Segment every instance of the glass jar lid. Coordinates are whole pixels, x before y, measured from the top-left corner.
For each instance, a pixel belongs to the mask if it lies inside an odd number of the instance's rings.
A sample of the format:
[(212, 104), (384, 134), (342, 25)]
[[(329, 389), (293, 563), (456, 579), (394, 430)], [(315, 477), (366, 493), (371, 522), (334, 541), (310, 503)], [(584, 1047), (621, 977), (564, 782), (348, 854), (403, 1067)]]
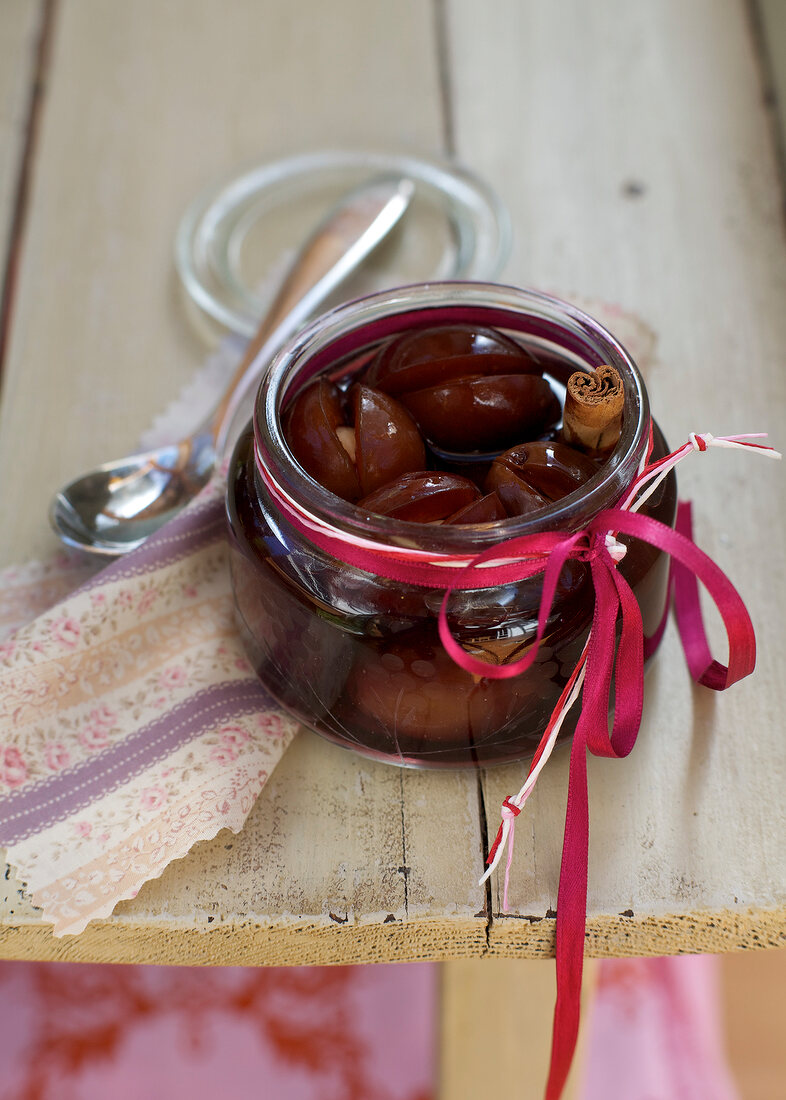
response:
[(341, 196), (377, 175), (395, 173), (412, 179), (416, 191), (404, 220), (325, 306), (391, 287), (416, 282), (453, 279), (489, 281), (499, 274), (507, 258), (511, 241), (510, 219), (503, 205), (486, 184), (464, 169), (439, 160), (380, 152), (354, 151), (325, 151), (305, 154), (264, 164), (205, 192), (188, 208), (178, 228), (175, 245), (176, 265), (185, 290), (202, 312), (229, 330), (250, 338), (256, 330), (259, 318), (272, 299), (281, 275), (316, 225)]

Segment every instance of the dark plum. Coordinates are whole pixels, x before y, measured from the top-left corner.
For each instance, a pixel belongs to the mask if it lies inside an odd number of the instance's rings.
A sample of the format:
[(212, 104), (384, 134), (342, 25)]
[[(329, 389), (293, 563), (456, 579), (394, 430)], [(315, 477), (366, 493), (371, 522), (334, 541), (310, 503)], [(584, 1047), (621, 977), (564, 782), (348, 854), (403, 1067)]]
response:
[(532, 686), (509, 680), (496, 680), (474, 676), (458, 666), (447, 654), (437, 640), (424, 631), (416, 631), (413, 636), (388, 642), (379, 648), (369, 648), (359, 653), (346, 684), (347, 698), (363, 723), (386, 732), (410, 751), (434, 742), (451, 744), (458, 741), (468, 745), (486, 739), (506, 724), (528, 698)]
[(480, 499), (481, 493), (473, 482), (457, 475), (436, 471), (422, 471), (404, 474), (361, 500), (358, 506), (371, 512), (412, 522), (431, 523), (445, 520), (455, 512)]
[(367, 384), (395, 396), (472, 375), (500, 375), (539, 372), (538, 364), (529, 353), (511, 339), (491, 328), (461, 324), (422, 329), (407, 333), (383, 344), (366, 375)]
[(338, 435), (338, 429), (345, 424), (342, 393), (335, 384), (322, 377), (297, 396), (286, 416), (285, 431), (287, 441), (296, 459), (305, 470), (328, 490), (349, 501), (356, 500), (363, 494), (354, 462)]
[(389, 396), (363, 385), (356, 385), (351, 392), (354, 413), (356, 465), (363, 495), (367, 495), (402, 474), (425, 467), (425, 447), (416, 425), (402, 405)]
[(485, 489), (496, 492), (509, 515), (527, 515), (538, 510), (576, 490), (598, 472), (598, 466), (590, 459), (566, 444), (558, 442), (532, 442), (513, 447), (494, 460), (485, 481)]
[(492, 492), (470, 503), (446, 518), (444, 522), (451, 525), (466, 524), (486, 523), (505, 518), (507, 514), (503, 505), (496, 493)]
[(425, 448), (417, 427), (408, 411), (394, 398), (362, 385), (353, 386), (348, 399), (334, 383), (322, 377), (299, 394), (287, 414), (285, 432), (291, 450), (302, 467), (325, 488), (348, 501), (356, 501), (404, 472), (423, 468), (425, 464)]
[(561, 418), (561, 406), (546, 379), (533, 374), (486, 376), (470, 375), (427, 388), (401, 394), (401, 401), (412, 414), (425, 436), (439, 447), (456, 452), (500, 450), (514, 442), (537, 437)]

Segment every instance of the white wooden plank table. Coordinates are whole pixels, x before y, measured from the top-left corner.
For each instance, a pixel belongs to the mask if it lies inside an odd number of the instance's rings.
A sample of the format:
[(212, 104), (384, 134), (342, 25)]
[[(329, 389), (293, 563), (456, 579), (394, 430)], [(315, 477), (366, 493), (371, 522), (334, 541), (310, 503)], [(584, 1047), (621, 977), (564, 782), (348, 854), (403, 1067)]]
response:
[[(176, 395), (205, 354), (179, 301), (171, 258), (173, 231), (190, 196), (221, 172), (291, 152), (322, 147), (391, 148), (431, 154), (453, 152), (490, 181), (511, 209), (517, 237), (506, 280), (618, 303), (642, 316), (658, 335), (658, 359), (647, 380), (658, 419), (673, 443), (694, 431), (769, 430), (783, 446), (786, 265), (779, 186), (758, 69), (742, 0), (587, 5), (498, 0), (492, 11), (462, 0), (377, 7), (347, 0), (326, 7), (211, 0), (195, 8), (185, 0), (117, 6), (88, 0), (22, 5), (11, 0), (0, 19), (19, 43), (1, 83), (5, 180), (0, 190), (0, 225), (11, 226), (25, 134), (19, 89), (35, 80), (31, 28), (45, 15), (50, 45), (26, 202), (6, 347), (0, 427), (0, 565), (45, 557), (56, 546), (44, 519), (51, 493), (68, 478), (132, 447), (155, 413)], [(503, 797), (521, 786), (521, 766), (480, 775), (405, 772), (368, 763), (304, 733), (278, 767), (242, 833), (203, 844), (82, 936), (55, 940), (9, 877), (0, 896), (0, 955), (9, 958), (150, 962), (276, 964), (551, 955), (567, 773), (565, 754), (551, 762), (518, 826), (510, 914), (502, 915), (498, 884), (476, 885)], [(757, 625), (761, 652), (755, 676), (718, 699), (692, 688), (672, 629), (647, 684), (647, 715), (635, 753), (627, 761), (590, 761), (592, 841), (587, 952), (596, 955), (728, 950), (786, 943), (786, 889), (783, 797), (786, 751), (781, 710), (784, 508), (783, 473), (774, 463), (714, 454), (691, 460), (680, 485), (697, 503), (699, 541), (737, 583)]]

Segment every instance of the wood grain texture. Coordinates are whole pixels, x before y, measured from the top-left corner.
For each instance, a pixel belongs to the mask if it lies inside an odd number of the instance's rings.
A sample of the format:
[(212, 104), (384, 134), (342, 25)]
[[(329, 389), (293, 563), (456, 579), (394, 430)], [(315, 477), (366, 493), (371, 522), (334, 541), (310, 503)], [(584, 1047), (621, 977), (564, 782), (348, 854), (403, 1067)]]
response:
[[(344, 145), (439, 151), (443, 142), (437, 41), (430, 8), (411, 2), (384, 9), (344, 0), (325, 9), (211, 0), (195, 8), (184, 0), (110, 7), (93, 0), (60, 4), (0, 413), (1, 563), (45, 555), (55, 544), (43, 521), (49, 495), (68, 477), (130, 447), (156, 411), (175, 395), (204, 354), (178, 300), (171, 260), (171, 239), (184, 205), (201, 186), (227, 169), (301, 149)], [(784, 405), (786, 258), (774, 161), (742, 2), (559, 4), (499, 0), (492, 15), (465, 0), (445, 2), (450, 123), (459, 156), (489, 180), (511, 208), (517, 235), (508, 281), (614, 301), (640, 314), (659, 334), (659, 356), (647, 379), (658, 419), (672, 442), (692, 431), (771, 430), (778, 441)], [(367, 763), (309, 736), (290, 749), (240, 835), (223, 834), (197, 849), (80, 937), (55, 942), (10, 879), (0, 906), (0, 955), (136, 962), (279, 963), (551, 954), (568, 759), (555, 756), (518, 824), (510, 916), (502, 918), (496, 881), (489, 921), (479, 879), (483, 844), (476, 776), (398, 771)], [(691, 688), (673, 631), (647, 681), (647, 717), (634, 755), (625, 762), (591, 760), (592, 842), (587, 950), (598, 955), (737, 949), (783, 943), (786, 904), (783, 797), (786, 758), (779, 705), (786, 512), (782, 471), (773, 464), (714, 452), (685, 466), (681, 490), (697, 500), (699, 542), (735, 580), (757, 624), (761, 651), (756, 676), (718, 699)], [(488, 829), (494, 835), (501, 798), (519, 788), (524, 769), (513, 766), (482, 777)]]
[(754, 22), (754, 33), (760, 37), (769, 89), (775, 100), (772, 106), (774, 113), (774, 122), (778, 130), (782, 173), (786, 168), (783, 157), (786, 150), (786, 7), (777, 0), (756, 0), (753, 6)]
[[(617, 302), (641, 315), (659, 335), (658, 358), (647, 379), (652, 405), (667, 437), (676, 445), (691, 431), (770, 431), (776, 445), (783, 443), (786, 264), (779, 184), (744, 3), (560, 4), (500, 3), (494, 14), (505, 35), (483, 34), (484, 15), (466, 0), (454, 0), (449, 9), (456, 150), (491, 180), (511, 209), (517, 234), (508, 276), (511, 282)], [(614, 914), (629, 910), (646, 921), (647, 935), (635, 935), (637, 953), (650, 941), (660, 949), (723, 950), (742, 911), (757, 912), (768, 943), (781, 942), (786, 920), (785, 784), (786, 752), (779, 695), (783, 678), (784, 546), (786, 506), (782, 465), (716, 451), (682, 465), (680, 494), (695, 499), (698, 542), (732, 578), (748, 605), (759, 637), (756, 675), (719, 697), (690, 685), (678, 640), (670, 630), (646, 685), (646, 716), (634, 754), (626, 761), (591, 759), (590, 930), (603, 914), (616, 951), (622, 946), (613, 929)], [(555, 908), (569, 760), (563, 751), (551, 761), (517, 827), (511, 898), (512, 914), (540, 917)], [(501, 800), (519, 789), (526, 771), (514, 766), (488, 773), (483, 785), (491, 835), (497, 830)], [(491, 928), (491, 943), (508, 941), (521, 922), (502, 919)], [(717, 934), (698, 933), (695, 917), (716, 918)], [(496, 882), (493, 909), (499, 915), (502, 901)], [(715, 628), (716, 649), (723, 660), (724, 646)]]

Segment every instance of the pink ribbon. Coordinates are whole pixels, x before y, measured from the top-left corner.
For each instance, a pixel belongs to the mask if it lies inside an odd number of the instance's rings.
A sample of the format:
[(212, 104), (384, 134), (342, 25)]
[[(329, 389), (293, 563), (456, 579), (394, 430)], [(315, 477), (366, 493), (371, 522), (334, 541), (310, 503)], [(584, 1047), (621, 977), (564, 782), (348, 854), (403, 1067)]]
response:
[[(587, 654), (587, 667), (581, 713), (571, 749), (568, 796), (557, 908), (556, 935), (557, 1002), (555, 1008), (551, 1064), (545, 1100), (556, 1100), (561, 1095), (573, 1056), (578, 1033), (586, 916), (589, 816), (587, 777), (587, 750), (596, 756), (627, 757), (635, 742), (641, 720), (642, 636), (640, 628), (636, 640), (631, 611), (621, 601), (623, 628), (615, 659), (617, 689), (613, 728), (608, 732), (609, 687), (611, 682), (609, 653), (613, 652), (616, 613), (606, 579), (597, 596), (595, 617)], [(691, 504), (680, 504), (675, 532), (647, 517), (627, 512), (617, 519), (618, 529), (652, 543), (671, 555), (678, 625), (692, 678), (719, 691), (752, 672), (755, 664), (755, 637), (749, 615), (737, 591), (723, 573), (691, 540)], [(729, 639), (729, 666), (712, 659), (702, 624), (697, 580), (702, 581), (720, 612)], [(625, 636), (626, 614), (630, 628)]]
[[(446, 608), (452, 585), (446, 591), (439, 617), (440, 636), (446, 651), (466, 670), (495, 679), (520, 674), (534, 663), (552, 606), (561, 569), (569, 559), (589, 562), (595, 594), (595, 607), (588, 643), (579, 665), (586, 662), (581, 711), (571, 750), (567, 807), (556, 922), (557, 1000), (555, 1010), (551, 1067), (546, 1099), (556, 1100), (562, 1093), (578, 1035), (586, 914), (589, 819), (586, 750), (595, 755), (622, 758), (633, 749), (641, 722), (643, 699), (644, 638), (640, 608), (631, 587), (617, 569), (605, 538), (610, 531), (635, 537), (671, 555), (678, 623), (691, 674), (697, 681), (720, 691), (752, 672), (755, 664), (755, 638), (752, 623), (741, 597), (722, 570), (692, 542), (690, 504), (679, 505), (676, 531), (648, 516), (618, 508), (603, 511), (581, 532), (567, 536), (535, 535), (512, 540), (479, 555), (465, 572), (500, 554), (529, 556), (526, 575), (543, 569), (543, 590), (535, 642), (525, 657), (507, 666), (492, 666), (465, 652), (449, 633)], [(728, 636), (729, 664), (724, 666), (710, 656), (699, 605), (698, 581), (704, 585), (717, 607)], [(508, 797), (503, 804), (502, 823), (488, 857), (493, 862), (508, 824), (508, 847), (504, 905), (507, 909), (507, 880), (512, 858), (514, 820), (522, 808)], [(536, 767), (551, 729), (551, 722), (531, 766)], [(613, 725), (608, 731), (613, 690)]]
[[(634, 718), (637, 729), (641, 714), (640, 681), (643, 669), (643, 632), (640, 609), (632, 590), (621, 575), (607, 546), (606, 535), (610, 530), (635, 537), (672, 556), (674, 572), (677, 603), (688, 608), (677, 618), (685, 632), (686, 655), (695, 680), (720, 690), (753, 671), (756, 647), (752, 626), (741, 597), (721, 569), (679, 528), (689, 529), (690, 505), (680, 505), (689, 518), (674, 529), (650, 517), (618, 508), (604, 510), (583, 530), (575, 534), (542, 533), (509, 540), (479, 554), (446, 588), (439, 616), (439, 635), (448, 654), (467, 671), (490, 678), (507, 678), (520, 674), (533, 664), (549, 618), (561, 570), (568, 559), (589, 562), (595, 593), (595, 609), (590, 636), (587, 676), (593, 683), (588, 693), (586, 685), (582, 710), (608, 706), (612, 669), (608, 656), (615, 651), (616, 619), (621, 616), (622, 635), (614, 669), (617, 680), (617, 694), (634, 693), (630, 702), (618, 699), (626, 724)], [(516, 580), (543, 572), (543, 587), (536, 636), (532, 647), (524, 657), (507, 665), (494, 666), (464, 651), (449, 632), (446, 607), (452, 590), (463, 587), (483, 587), (503, 583), (494, 577), (502, 570), (509, 579), (508, 565), (483, 570), (482, 584), (468, 581), (466, 576), (484, 561), (502, 555), (526, 559), (519, 564)], [(710, 658), (698, 605), (698, 580), (703, 583), (716, 604), (725, 625), (730, 646), (730, 665), (728, 669)], [(605, 699), (601, 699), (600, 684), (605, 685)]]
[[(621, 759), (633, 749), (641, 722), (643, 695), (644, 637), (640, 610), (632, 590), (616, 567), (616, 559), (609, 550), (609, 531), (635, 537), (670, 555), (672, 588), (678, 628), (692, 678), (713, 690), (723, 690), (754, 671), (756, 650), (753, 626), (740, 595), (719, 567), (693, 543), (691, 503), (679, 504), (675, 530), (634, 510), (639, 490), (666, 473), (691, 451), (706, 451), (709, 445), (749, 447), (780, 457), (773, 449), (742, 441), (742, 437), (693, 436), (686, 446), (645, 468), (621, 507), (601, 512), (583, 532), (567, 535), (535, 535), (508, 541), (476, 557), (445, 593), (438, 622), (443, 646), (459, 664), (470, 672), (497, 679), (522, 672), (535, 661), (554, 599), (559, 574), (567, 559), (589, 562), (595, 594), (595, 607), (587, 645), (552, 715), (530, 767), (530, 776), (540, 768), (542, 755), (550, 749), (554, 729), (570, 705), (568, 699), (579, 673), (583, 670), (582, 706), (571, 750), (568, 793), (556, 921), (556, 965), (557, 987), (551, 1059), (545, 1100), (559, 1100), (571, 1065), (578, 1034), (586, 916), (589, 832), (587, 753)], [(543, 589), (535, 642), (527, 655), (509, 666), (491, 666), (464, 652), (448, 631), (447, 604), (452, 587), (463, 587), (473, 568), (500, 554), (530, 556), (525, 575), (543, 570)], [(711, 657), (698, 596), (701, 581), (720, 613), (728, 637), (728, 667)], [(508, 881), (512, 858), (515, 821), (530, 790), (525, 783), (523, 800), (504, 799), (501, 824), (486, 861), (494, 866), (502, 841), (508, 842), (503, 908), (507, 909)], [(613, 687), (614, 717), (609, 731)]]
[[(440, 637), (448, 653), (468, 671), (496, 678), (522, 673), (535, 660), (553, 602), (560, 570), (568, 559), (589, 562), (595, 594), (595, 608), (588, 642), (571, 680), (586, 663), (581, 712), (571, 748), (568, 797), (556, 919), (557, 990), (551, 1064), (546, 1100), (559, 1100), (571, 1063), (578, 1034), (586, 916), (589, 819), (586, 754), (619, 758), (629, 755), (635, 743), (642, 717), (644, 641), (641, 612), (631, 587), (617, 569), (606, 539), (609, 530), (641, 539), (671, 556), (677, 620), (690, 672), (695, 680), (719, 691), (751, 673), (755, 664), (755, 638), (752, 623), (740, 595), (719, 567), (692, 542), (690, 503), (680, 505), (675, 530), (647, 516), (618, 508), (601, 512), (584, 531), (566, 536), (535, 535), (513, 540), (478, 556), (467, 570), (500, 553), (531, 556), (526, 575), (531, 575), (535, 561), (543, 571), (543, 591), (535, 643), (527, 656), (508, 666), (490, 666), (462, 650), (449, 633), (446, 608), (452, 586), (446, 592), (439, 618)], [(727, 667), (711, 657), (704, 630), (699, 601), (699, 580), (717, 606), (728, 637), (729, 663)], [(487, 861), (493, 863), (508, 824), (508, 845), (504, 909), (507, 905), (507, 880), (513, 851), (513, 825), (522, 807), (508, 797), (503, 803), (502, 822)], [(571, 683), (567, 685), (530, 767), (537, 767), (556, 717), (566, 700)], [(614, 694), (614, 722), (608, 731), (613, 688)]]
[[(535, 662), (553, 604), (560, 574), (569, 559), (588, 563), (596, 597), (593, 618), (585, 648), (552, 714), (520, 793), (503, 801), (501, 825), (488, 855), (489, 875), (500, 857), (502, 844), (508, 845), (503, 904), (506, 908), (516, 820), (555, 741), (565, 715), (582, 690), (582, 706), (571, 749), (568, 796), (556, 918), (557, 991), (551, 1061), (545, 1100), (559, 1100), (569, 1070), (578, 1034), (586, 916), (589, 821), (587, 751), (597, 756), (625, 758), (634, 746), (642, 716), (644, 654), (654, 640), (644, 638), (641, 613), (633, 591), (616, 566), (626, 549), (613, 537), (620, 534), (646, 542), (672, 557), (670, 582), (681, 640), (693, 680), (720, 691), (754, 671), (755, 639), (752, 623), (740, 595), (722, 571), (692, 540), (690, 504), (680, 503), (675, 530), (636, 511), (672, 468), (689, 454), (715, 447), (750, 449), (780, 459), (772, 448), (749, 441), (756, 436), (717, 437), (693, 434), (682, 448), (645, 466), (618, 507), (602, 511), (581, 532), (547, 532), (510, 539), (472, 558), (390, 546), (340, 532), (312, 514), (281, 490), (257, 452), (257, 468), (277, 504), (293, 525), (322, 550), (358, 568), (405, 583), (446, 589), (437, 621), (443, 647), (463, 669), (489, 679), (518, 676)], [(543, 582), (536, 637), (527, 654), (513, 663), (494, 666), (466, 652), (450, 634), (446, 609), (452, 590), (491, 587), (525, 579), (543, 573)], [(706, 638), (699, 601), (699, 582), (703, 584), (719, 611), (728, 639), (728, 666), (712, 658)], [(613, 723), (608, 729), (613, 700)]]

